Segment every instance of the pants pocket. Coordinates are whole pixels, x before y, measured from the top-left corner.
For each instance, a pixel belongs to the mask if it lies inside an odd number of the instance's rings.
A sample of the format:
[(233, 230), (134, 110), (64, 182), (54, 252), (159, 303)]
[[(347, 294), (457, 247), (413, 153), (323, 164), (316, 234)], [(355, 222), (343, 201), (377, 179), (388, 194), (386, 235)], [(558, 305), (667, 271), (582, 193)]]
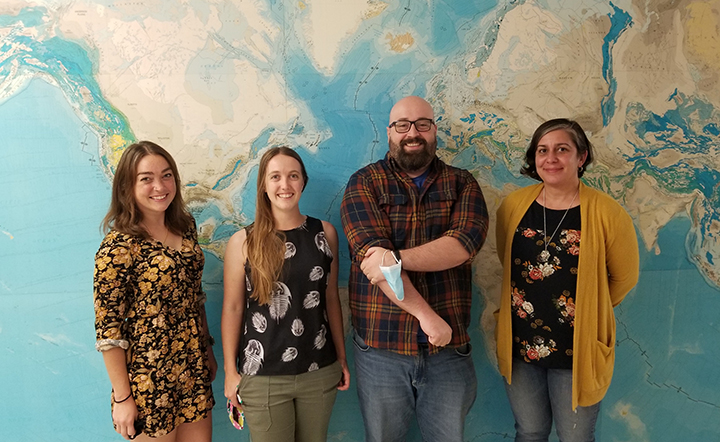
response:
[(358, 334), (355, 330), (353, 330), (352, 337), (353, 343), (356, 349), (357, 348), (359, 351), (366, 352), (371, 348), (365, 342)]
[(272, 424), (272, 420), (269, 408), (269, 376), (259, 376), (243, 375), (238, 390), (243, 402), (242, 407), (249, 428), (259, 431), (268, 431)]
[(469, 343), (466, 344), (461, 346), (454, 349), (456, 354), (463, 357), (470, 357), (472, 352), (472, 345)]

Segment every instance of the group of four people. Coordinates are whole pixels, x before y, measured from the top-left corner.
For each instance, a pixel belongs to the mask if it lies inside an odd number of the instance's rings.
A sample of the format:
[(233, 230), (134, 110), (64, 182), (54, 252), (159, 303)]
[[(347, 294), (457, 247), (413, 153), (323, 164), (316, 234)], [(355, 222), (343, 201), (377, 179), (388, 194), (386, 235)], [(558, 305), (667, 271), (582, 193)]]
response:
[[(477, 384), (468, 331), (471, 320), (473, 259), (484, 243), (489, 223), (485, 200), (476, 179), (468, 171), (447, 165), (437, 157), (437, 129), (431, 104), (413, 95), (394, 104), (387, 129), (390, 150), (384, 158), (352, 174), (341, 203), (341, 221), (351, 254), (349, 290), (357, 392), (367, 441), (403, 441), (415, 416), (424, 441), (462, 441), (466, 417), (475, 400)], [(592, 146), (578, 123), (558, 118), (538, 127), (528, 148), (522, 173), (541, 182), (512, 192), (497, 210), (497, 253), (503, 265), (503, 282), (497, 321), (498, 361), (516, 423), (516, 441), (547, 441), (554, 421), (560, 441), (593, 441), (600, 402), (608, 388), (613, 371), (615, 332), (613, 309), (637, 282), (639, 262), (635, 231), (629, 215), (611, 198), (579, 181), (592, 159)], [(194, 222), (183, 204), (177, 167), (166, 151), (152, 142), (139, 142), (125, 150), (116, 169), (110, 210), (103, 223), (108, 232), (96, 256), (95, 276), (96, 346), (103, 354), (112, 386), (112, 416), (116, 431), (126, 438), (172, 441), (211, 441), (212, 382), (217, 369), (205, 313), (201, 279), (203, 259)], [(255, 222), (230, 238), (224, 257), (224, 298), (221, 323), (225, 378), (224, 391), (230, 410), (242, 409), (253, 441), (325, 441), (336, 392), (350, 387), (338, 286), (338, 235), (332, 224), (301, 214), (298, 201), (309, 179), (302, 160), (293, 149), (278, 147), (267, 150), (259, 162)]]

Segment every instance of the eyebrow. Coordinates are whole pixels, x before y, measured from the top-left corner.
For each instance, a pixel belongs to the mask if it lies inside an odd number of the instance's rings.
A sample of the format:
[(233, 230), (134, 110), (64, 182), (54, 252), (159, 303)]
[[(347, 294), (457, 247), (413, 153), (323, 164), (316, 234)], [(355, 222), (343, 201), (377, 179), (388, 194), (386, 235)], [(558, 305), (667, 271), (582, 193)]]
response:
[[(573, 144), (569, 143), (561, 142), (563, 143), (558, 143), (555, 145), (560, 146), (573, 146), (571, 145)], [(542, 144), (538, 144), (537, 147), (541, 147), (541, 146), (545, 147), (549, 146), (549, 144), (541, 143)]]
[[(280, 170), (271, 170), (266, 173), (268, 175), (275, 173), (280, 173)], [(289, 173), (295, 172), (296, 173), (301, 173), (300, 170), (292, 169), (294, 170), (290, 170)]]
[[(153, 175), (153, 172), (148, 171), (146, 172), (142, 172), (142, 171), (137, 173), (138, 176), (143, 175)], [(172, 168), (170, 167), (167, 168), (161, 171), (161, 174), (166, 173), (164, 172), (171, 171), (172, 173)]]

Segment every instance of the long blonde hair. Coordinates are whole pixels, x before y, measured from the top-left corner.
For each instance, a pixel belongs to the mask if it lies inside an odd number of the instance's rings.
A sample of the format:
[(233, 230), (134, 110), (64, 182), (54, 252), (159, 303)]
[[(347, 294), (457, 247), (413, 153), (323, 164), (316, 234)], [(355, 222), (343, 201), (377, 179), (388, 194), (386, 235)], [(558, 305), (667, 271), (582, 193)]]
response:
[(148, 239), (149, 234), (140, 224), (142, 220), (142, 213), (139, 208), (135, 196), (135, 190), (138, 163), (145, 157), (149, 155), (158, 155), (164, 158), (170, 167), (175, 181), (176, 193), (173, 200), (165, 211), (165, 224), (169, 230), (178, 235), (183, 235), (192, 223), (192, 218), (186, 209), (181, 193), (181, 184), (177, 166), (171, 155), (160, 146), (150, 141), (139, 141), (126, 148), (121, 157), (116, 169), (113, 181), (110, 207), (102, 223), (104, 233), (112, 229), (120, 232)]
[(304, 190), (309, 179), (303, 162), (299, 155), (291, 148), (283, 146), (270, 148), (265, 152), (260, 161), (257, 178), (256, 211), (254, 222), (248, 229), (246, 242), (247, 254), (251, 270), (250, 279), (253, 287), (251, 298), (255, 299), (262, 305), (270, 303), (275, 281), (279, 280), (284, 260), (285, 250), (285, 237), (283, 232), (276, 231), (271, 203), (266, 193), (265, 180), (269, 161), (277, 155), (284, 155), (293, 158), (300, 164)]

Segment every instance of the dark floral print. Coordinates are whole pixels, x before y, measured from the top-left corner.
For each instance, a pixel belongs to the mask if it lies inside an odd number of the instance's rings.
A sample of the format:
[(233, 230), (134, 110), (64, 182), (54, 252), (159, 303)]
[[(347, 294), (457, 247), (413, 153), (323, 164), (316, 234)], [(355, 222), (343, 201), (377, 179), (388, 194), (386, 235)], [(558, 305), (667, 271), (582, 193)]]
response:
[(552, 238), (543, 229), (545, 211), (541, 205), (533, 203), (524, 216), (515, 232), (512, 247), (511, 286), (511, 304), (513, 335), (513, 355), (526, 362), (549, 368), (571, 368), (573, 343), (577, 276), (581, 238), (580, 207), (572, 208), (564, 219), (565, 211), (548, 211), (547, 225), (556, 226), (562, 220), (562, 224)]
[(204, 300), (201, 284), (204, 256), (198, 244), (195, 227), (184, 234), (180, 251), (165, 247), (157, 241), (143, 239), (112, 231), (105, 237), (95, 258), (94, 293), (96, 337), (98, 341), (123, 341), (128, 343), (127, 364), (133, 397), (137, 406), (144, 433), (152, 437), (164, 436), (182, 423), (199, 421), (206, 417), (214, 404), (199, 308)]

